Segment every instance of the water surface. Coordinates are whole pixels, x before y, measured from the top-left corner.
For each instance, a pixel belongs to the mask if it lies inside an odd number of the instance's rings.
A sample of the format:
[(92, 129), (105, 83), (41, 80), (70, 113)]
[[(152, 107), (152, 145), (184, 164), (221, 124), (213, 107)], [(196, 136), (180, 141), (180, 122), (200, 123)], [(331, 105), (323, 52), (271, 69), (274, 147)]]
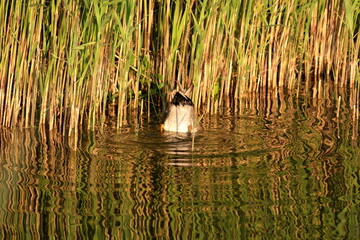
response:
[(75, 239), (297, 239), (360, 239), (359, 151), (357, 123), (352, 116), (351, 105), (343, 102), (338, 110), (336, 101), (288, 97), (263, 104), (264, 98), (254, 102), (244, 102), (240, 111), (202, 116), (201, 129), (196, 136), (167, 134), (159, 132), (159, 121), (144, 118), (133, 121), (119, 131), (113, 129), (111, 119), (102, 131), (84, 133), (80, 138), (77, 151), (73, 151), (61, 135), (36, 129), (9, 132), (4, 129), (1, 137), (0, 174), (0, 239)]

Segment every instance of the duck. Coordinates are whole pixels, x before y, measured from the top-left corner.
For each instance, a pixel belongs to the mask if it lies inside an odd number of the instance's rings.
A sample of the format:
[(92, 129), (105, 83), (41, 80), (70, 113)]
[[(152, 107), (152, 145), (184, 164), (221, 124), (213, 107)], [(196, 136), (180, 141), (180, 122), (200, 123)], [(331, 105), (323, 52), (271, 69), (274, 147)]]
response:
[(189, 91), (184, 92), (175, 90), (172, 95), (173, 97), (168, 110), (168, 115), (165, 120), (163, 125), (161, 127), (162, 130), (171, 132), (182, 133), (194, 133), (198, 131), (196, 113), (194, 105), (191, 99), (188, 95)]

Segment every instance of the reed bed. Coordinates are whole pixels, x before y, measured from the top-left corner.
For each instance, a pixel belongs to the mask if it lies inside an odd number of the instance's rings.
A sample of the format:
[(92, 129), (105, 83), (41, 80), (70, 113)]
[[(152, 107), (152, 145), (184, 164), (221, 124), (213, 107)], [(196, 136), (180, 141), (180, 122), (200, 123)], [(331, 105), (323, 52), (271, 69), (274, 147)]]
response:
[[(324, 81), (333, 81), (336, 88), (348, 88), (352, 93), (352, 100), (358, 103), (359, 93), (360, 1), (342, 0), (268, 0), (221, 1), (213, 0), (194, 1), (166, 0), (162, 1), (90, 0), (79, 1), (69, 0), (22, 0), (14, 1), (0, 0), (0, 127), (30, 127), (42, 125), (48, 128), (61, 130), (64, 135), (77, 135), (80, 125), (91, 129), (103, 125), (107, 116), (116, 117), (118, 128), (126, 123), (128, 114), (149, 114), (162, 108), (169, 92), (178, 83), (186, 87), (194, 85), (192, 99), (202, 113), (217, 113), (221, 107), (238, 108), (238, 100), (252, 94), (276, 96), (280, 88), (298, 93), (302, 91), (311, 92), (314, 98), (321, 98)], [(354, 116), (358, 116), (358, 105), (354, 104)]]

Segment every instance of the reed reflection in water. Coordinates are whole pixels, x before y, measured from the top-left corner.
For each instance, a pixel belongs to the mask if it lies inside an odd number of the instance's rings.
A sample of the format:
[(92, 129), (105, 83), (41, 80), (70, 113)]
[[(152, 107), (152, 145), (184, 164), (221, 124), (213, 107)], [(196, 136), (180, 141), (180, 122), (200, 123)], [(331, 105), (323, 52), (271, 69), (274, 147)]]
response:
[(201, 122), (202, 128), (196, 136), (192, 152), (192, 137), (159, 133), (157, 123), (149, 122), (145, 119), (116, 133), (110, 126), (101, 133), (82, 134), (78, 151), (71, 151), (61, 137), (42, 130), (27, 129), (22, 132), (3, 133), (1, 141), (0, 188), (1, 194), (0, 217), (0, 239), (22, 238), (41, 239), (46, 238), (67, 239), (72, 238), (107, 239), (146, 239), (150, 238), (173, 239), (256, 239), (260, 238), (279, 239), (289, 238), (294, 239), (338, 238), (355, 239), (360, 238), (359, 209), (359, 149), (357, 135), (357, 123), (353, 121), (351, 104), (344, 101), (339, 105), (334, 98), (317, 99), (304, 97), (297, 99), (292, 96), (281, 95), (276, 101), (260, 98), (243, 101), (240, 113), (204, 117)]

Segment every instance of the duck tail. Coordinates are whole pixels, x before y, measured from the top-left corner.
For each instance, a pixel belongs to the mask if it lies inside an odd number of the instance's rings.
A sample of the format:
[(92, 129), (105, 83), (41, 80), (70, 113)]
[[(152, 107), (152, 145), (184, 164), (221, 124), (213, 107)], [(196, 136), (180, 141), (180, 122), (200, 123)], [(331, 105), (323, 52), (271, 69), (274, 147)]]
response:
[(194, 106), (193, 102), (192, 102), (191, 98), (190, 98), (183, 93), (178, 91), (177, 91), (174, 96), (171, 103), (172, 104), (176, 106), (180, 105), (184, 106), (185, 105)]

